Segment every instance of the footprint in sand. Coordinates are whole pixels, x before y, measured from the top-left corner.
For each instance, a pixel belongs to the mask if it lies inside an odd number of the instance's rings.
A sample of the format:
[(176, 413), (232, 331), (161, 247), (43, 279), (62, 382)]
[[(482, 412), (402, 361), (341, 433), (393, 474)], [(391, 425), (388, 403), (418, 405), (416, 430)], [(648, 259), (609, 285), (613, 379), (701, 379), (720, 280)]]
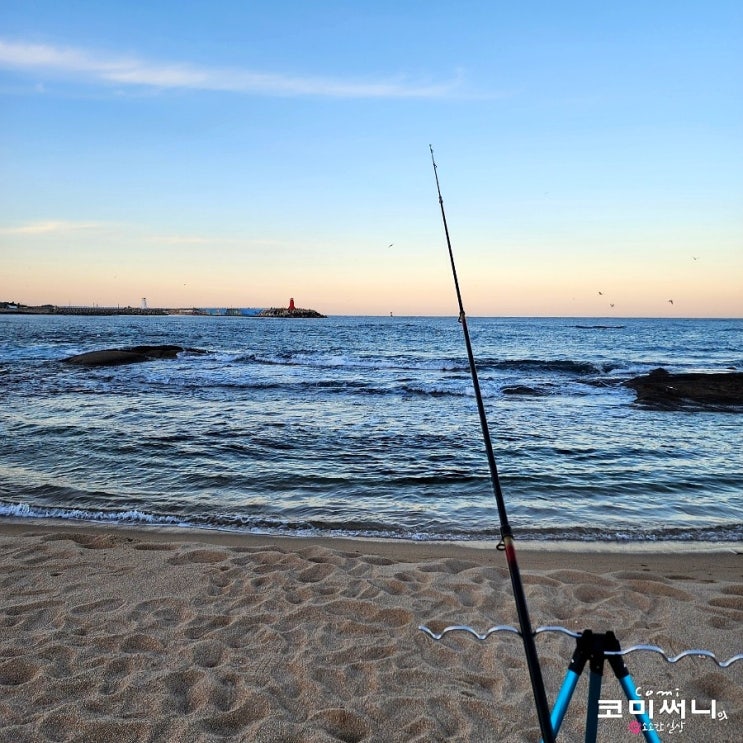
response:
[(726, 596), (722, 597), (713, 598), (708, 602), (710, 606), (728, 609), (732, 609), (743, 612), (743, 596)]
[(176, 555), (167, 561), (172, 565), (195, 564), (212, 563), (221, 562), (228, 559), (229, 555), (223, 551), (204, 549), (194, 549)]
[(157, 637), (141, 633), (135, 633), (125, 638), (121, 645), (121, 651), (128, 653), (162, 653), (164, 649), (164, 645)]
[(244, 728), (268, 716), (270, 708), (268, 701), (259, 693), (252, 693), (249, 697), (241, 706), (234, 710), (210, 716), (203, 719), (200, 726), (207, 732), (222, 737), (231, 737), (238, 736)]
[(204, 672), (196, 670), (170, 672), (164, 679), (164, 687), (168, 694), (164, 705), (180, 713), (187, 714), (199, 708), (204, 701), (196, 692), (197, 686), (204, 676)]
[(196, 644), (192, 651), (192, 655), (194, 663), (203, 668), (213, 668), (219, 665), (222, 661), (224, 649), (223, 644), (215, 640), (205, 640)]
[(199, 615), (189, 622), (183, 633), (188, 638), (194, 640), (200, 639), (211, 632), (223, 629), (233, 621), (232, 618), (222, 615)]
[(642, 579), (644, 580), (627, 580), (628, 587), (635, 591), (648, 595), (652, 595), (660, 597), (666, 597), (682, 601), (693, 601), (694, 597), (690, 593), (673, 587), (664, 583), (654, 580)]
[(347, 743), (358, 743), (368, 736), (370, 732), (369, 724), (363, 718), (347, 710), (336, 708), (322, 710), (312, 715), (310, 720), (317, 724), (334, 738)]
[(30, 681), (41, 671), (41, 666), (22, 658), (14, 658), (0, 666), (0, 686), (18, 686), (26, 683)]
[(333, 565), (325, 563), (317, 563), (299, 573), (297, 577), (300, 582), (307, 583), (314, 583), (322, 581), (331, 575), (336, 569)]

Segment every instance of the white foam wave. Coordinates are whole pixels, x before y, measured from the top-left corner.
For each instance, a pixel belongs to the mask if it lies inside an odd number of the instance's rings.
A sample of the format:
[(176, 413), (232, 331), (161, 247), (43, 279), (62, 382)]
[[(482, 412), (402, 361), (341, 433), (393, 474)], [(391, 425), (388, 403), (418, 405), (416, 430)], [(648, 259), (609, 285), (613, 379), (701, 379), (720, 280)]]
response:
[(0, 517), (23, 518), (49, 518), (78, 521), (137, 523), (168, 525), (189, 526), (187, 522), (172, 516), (159, 516), (134, 509), (123, 511), (95, 511), (79, 509), (45, 508), (22, 503), (6, 503), (0, 505)]

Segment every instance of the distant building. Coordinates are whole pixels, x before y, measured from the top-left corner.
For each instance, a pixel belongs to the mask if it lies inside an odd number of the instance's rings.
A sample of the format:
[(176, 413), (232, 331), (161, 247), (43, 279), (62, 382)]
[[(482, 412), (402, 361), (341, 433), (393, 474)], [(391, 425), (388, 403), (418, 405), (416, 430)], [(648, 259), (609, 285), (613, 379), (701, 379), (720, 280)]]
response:
[(194, 314), (213, 316), (239, 316), (248, 317), (257, 316), (262, 310), (262, 308), (223, 308), (199, 308), (194, 310)]

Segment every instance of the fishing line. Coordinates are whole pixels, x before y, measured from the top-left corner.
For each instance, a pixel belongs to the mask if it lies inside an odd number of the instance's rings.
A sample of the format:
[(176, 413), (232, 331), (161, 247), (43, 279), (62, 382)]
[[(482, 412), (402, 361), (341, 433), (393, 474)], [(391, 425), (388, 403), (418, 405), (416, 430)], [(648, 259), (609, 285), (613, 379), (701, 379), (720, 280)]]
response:
[(443, 223), (459, 309), (459, 321), (462, 326), (483, 437), (500, 524), (502, 548), (505, 552), (514, 596), (519, 624), (539, 723), (544, 743), (554, 743), (555, 739), (550, 718), (550, 712), (548, 704), (522, 582), (516, 556), (513, 534), (508, 518), (506, 507), (501, 488), (486, 415), (479, 384), (478, 376), (464, 309), (440, 186), (433, 148), (429, 145)]

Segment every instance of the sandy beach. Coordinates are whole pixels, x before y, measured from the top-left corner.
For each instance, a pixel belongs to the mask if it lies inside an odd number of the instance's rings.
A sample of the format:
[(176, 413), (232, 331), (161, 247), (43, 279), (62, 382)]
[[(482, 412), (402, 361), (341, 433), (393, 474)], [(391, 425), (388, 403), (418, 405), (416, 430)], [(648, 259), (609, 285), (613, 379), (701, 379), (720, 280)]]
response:
[[(505, 557), (494, 549), (448, 544), (252, 537), (206, 532), (113, 528), (79, 524), (10, 521), (0, 524), (2, 570), (0, 670), (0, 741), (175, 742), (236, 740), (329, 743), (333, 741), (539, 741), (539, 734), (519, 636), (498, 632), (482, 643), (466, 633), (452, 633), (437, 643), (418, 628), (422, 623), (437, 631), (451, 624), (467, 624), (482, 632), (493, 625), (517, 625)], [(559, 624), (571, 630), (614, 631), (625, 648), (642, 642), (662, 646), (670, 656), (691, 648), (711, 649), (721, 661), (743, 651), (743, 550), (729, 545), (717, 551), (596, 551), (516, 545), (533, 626)], [(684, 658), (672, 666), (656, 653), (636, 652), (624, 658), (664, 740), (739, 742), (743, 729), (743, 661), (721, 669), (709, 658)], [(574, 648), (574, 639), (545, 632), (536, 638), (549, 699), (555, 698)], [(599, 720), (599, 741), (640, 740), (619, 684), (606, 667), (601, 701), (623, 702), (619, 717)], [(588, 681), (581, 677), (558, 741), (582, 741)]]

